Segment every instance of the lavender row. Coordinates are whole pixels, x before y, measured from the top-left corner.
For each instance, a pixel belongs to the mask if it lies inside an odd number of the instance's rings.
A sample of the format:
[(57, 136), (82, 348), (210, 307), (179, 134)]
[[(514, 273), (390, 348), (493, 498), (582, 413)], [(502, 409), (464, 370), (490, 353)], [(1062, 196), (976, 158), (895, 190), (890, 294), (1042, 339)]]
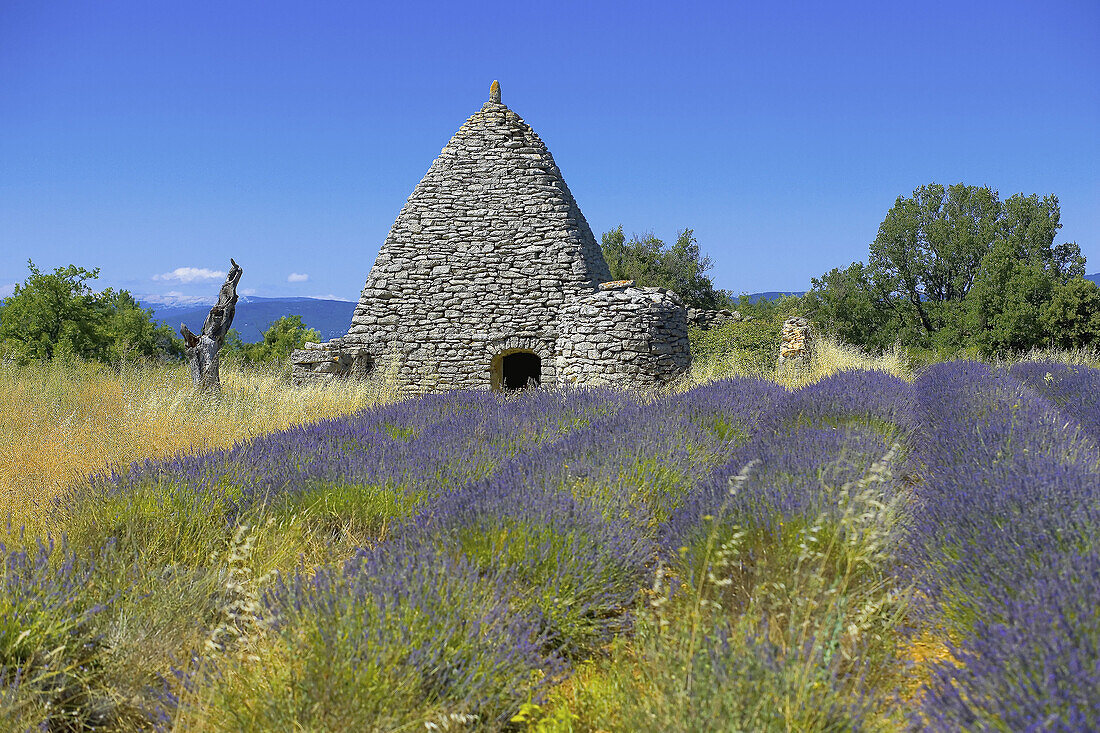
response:
[(425, 505), (421, 512), (398, 527), (389, 545), (407, 552), (428, 546), (447, 558), (461, 557), (489, 573), (503, 573), (514, 582), (513, 603), (519, 610), (537, 610), (556, 649), (570, 658), (592, 653), (629, 625), (629, 612), (642, 588), (648, 584), (656, 556), (653, 523), (664, 507), (675, 503), (703, 469), (732, 448), (731, 432), (746, 435), (779, 398), (783, 389), (761, 380), (732, 380), (647, 404), (627, 406), (542, 447), (519, 454), (488, 477), (464, 485)]
[(263, 506), (290, 501), (300, 494), (336, 486), (360, 487), (364, 490), (415, 490), (420, 496), (431, 496), (490, 473), (499, 463), (598, 415), (616, 411), (630, 401), (624, 394), (603, 390), (578, 390), (569, 392), (533, 392), (511, 398), (487, 392), (459, 392), (426, 397), (298, 427), (243, 442), (230, 449), (151, 460), (92, 478), (91, 484), (66, 500), (70, 507), (95, 496), (125, 496), (143, 489), (170, 489), (178, 495), (221, 496), (230, 518)]
[(810, 519), (835, 510), (836, 502), (831, 490), (860, 477), (897, 442), (908, 444), (917, 428), (911, 384), (882, 372), (850, 371), (839, 373), (785, 396), (759, 425), (752, 439), (737, 449), (730, 458), (699, 483), (663, 528), (662, 541), (669, 553), (688, 545), (710, 526), (706, 517), (721, 517), (738, 524), (771, 531), (778, 523)]
[(1100, 523), (1100, 450), (1071, 412), (1069, 401), (1058, 404), (1005, 372), (980, 363), (961, 362), (932, 366), (916, 384), (918, 402), (928, 424), (929, 438), (922, 447), (928, 467), (911, 527), (911, 556), (907, 563), (936, 617), (947, 620), (960, 641), (951, 651), (960, 664), (942, 663), (926, 696), (920, 722), (941, 730), (982, 729), (1080, 730), (1100, 728), (1100, 623), (1095, 613), (1100, 568), (1094, 538)]

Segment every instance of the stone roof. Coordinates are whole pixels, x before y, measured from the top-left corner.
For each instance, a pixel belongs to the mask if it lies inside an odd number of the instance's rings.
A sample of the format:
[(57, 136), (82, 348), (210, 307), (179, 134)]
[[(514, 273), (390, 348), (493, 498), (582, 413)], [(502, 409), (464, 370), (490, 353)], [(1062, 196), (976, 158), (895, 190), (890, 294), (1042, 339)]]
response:
[(592, 291), (610, 278), (600, 247), (545, 144), (524, 120), (500, 101), (499, 85), (494, 82), (490, 100), (465, 122), (440, 153), (407, 200), (384, 243), (364, 287), (347, 340), (380, 345), (405, 341), (491, 340), (520, 332), (536, 333), (549, 340), (556, 337), (557, 312), (567, 300)]

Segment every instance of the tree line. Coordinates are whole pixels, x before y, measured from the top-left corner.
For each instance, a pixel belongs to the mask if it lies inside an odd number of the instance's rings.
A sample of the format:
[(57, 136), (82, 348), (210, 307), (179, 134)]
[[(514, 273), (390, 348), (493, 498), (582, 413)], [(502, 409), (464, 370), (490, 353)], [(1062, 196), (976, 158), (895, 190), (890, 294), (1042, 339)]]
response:
[[(184, 352), (183, 342), (166, 322), (154, 322), (152, 309), (143, 308), (128, 291), (107, 288), (97, 292), (91, 287), (101, 271), (71, 265), (44, 272), (28, 260), (29, 275), (0, 306), (0, 353), (23, 361), (46, 360), (61, 356), (71, 356), (110, 363), (138, 359), (181, 359)], [(244, 343), (236, 329), (230, 329), (221, 353), (225, 360), (249, 363), (282, 362), (307, 341), (320, 341), (320, 334), (304, 324), (300, 315), (283, 316), (273, 322), (258, 343)]]
[(1072, 348), (1100, 346), (1100, 287), (1085, 278), (1085, 260), (1076, 242), (1054, 243), (1061, 224), (1058, 197), (1018, 194), (1002, 200), (993, 188), (960, 184), (945, 187), (934, 182), (897, 199), (880, 224), (866, 261), (832, 270), (812, 280), (812, 288), (803, 297), (754, 304), (715, 287), (707, 274), (713, 263), (702, 253), (691, 229), (681, 230), (671, 246), (649, 233), (626, 240), (621, 226), (603, 235), (601, 244), (614, 279), (633, 279), (639, 284), (676, 290), (689, 306), (706, 309), (735, 308), (767, 320), (798, 312), (843, 341), (874, 351), (898, 344), (940, 359), (967, 352), (986, 356), (1003, 355), (1035, 348)]
[(1001, 355), (1033, 348), (1071, 348), (1096, 345), (1100, 336), (1100, 292), (1095, 283), (1085, 279), (1085, 260), (1076, 242), (1053, 243), (1061, 226), (1058, 197), (1017, 194), (1002, 201), (994, 189), (961, 184), (945, 187), (935, 183), (916, 188), (910, 197), (899, 196), (880, 225), (866, 262), (855, 262), (843, 269), (834, 269), (815, 280), (805, 299), (805, 308), (815, 321), (847, 342), (880, 349), (895, 343), (947, 355), (964, 349), (987, 355)]
[[(714, 262), (701, 249), (692, 229), (682, 229), (670, 245), (651, 233), (626, 237), (621, 225), (601, 236), (601, 248), (614, 279), (675, 290), (690, 307), (706, 309), (736, 308), (771, 325), (762, 332), (759, 326), (739, 326), (754, 349), (761, 349), (782, 317), (797, 312), (846, 342), (874, 351), (898, 344), (943, 359), (963, 352), (992, 357), (1035, 348), (1100, 347), (1100, 287), (1084, 278), (1085, 260), (1076, 242), (1054, 243), (1061, 224), (1058, 197), (1018, 194), (1003, 199), (990, 187), (931, 183), (897, 199), (880, 224), (865, 261), (834, 269), (813, 280), (811, 289), (802, 297), (754, 303), (715, 286), (709, 274)], [(106, 361), (130, 358), (180, 358), (183, 344), (169, 325), (154, 323), (151, 310), (142, 308), (126, 290), (93, 290), (90, 285), (100, 272), (72, 265), (45, 274), (29, 260), (30, 275), (0, 307), (0, 352), (26, 359), (48, 359), (63, 353)], [(231, 329), (222, 350), (226, 359), (252, 363), (283, 361), (306, 341), (320, 341), (319, 335), (294, 314), (274, 321), (259, 343), (246, 343)]]

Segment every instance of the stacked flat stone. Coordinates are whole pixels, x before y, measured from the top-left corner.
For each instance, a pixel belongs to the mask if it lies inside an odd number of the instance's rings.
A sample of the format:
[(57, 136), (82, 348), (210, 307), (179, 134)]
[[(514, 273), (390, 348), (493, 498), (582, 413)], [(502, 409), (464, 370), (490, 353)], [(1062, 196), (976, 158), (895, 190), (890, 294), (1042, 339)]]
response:
[(751, 317), (742, 315), (738, 310), (731, 311), (727, 309), (711, 310), (688, 308), (687, 315), (689, 325), (705, 330), (720, 328), (728, 324), (751, 320)]
[[(494, 82), (489, 100), (453, 136), (411, 194), (392, 227), (369, 274), (347, 335), (292, 355), (295, 380), (302, 383), (386, 369), (387, 381), (403, 393), (500, 386), (501, 358), (522, 351), (540, 357), (542, 386), (557, 385), (562, 314), (579, 300), (591, 296), (610, 275), (600, 247), (545, 144), (523, 119), (500, 102), (500, 85)], [(656, 332), (647, 337), (655, 345), (645, 358), (661, 364), (649, 370), (663, 374), (681, 362), (665, 357), (682, 349), (679, 343), (656, 347)]]
[(325, 344), (307, 343), (303, 349), (291, 353), (292, 375), (292, 385), (303, 386), (336, 378), (365, 378), (374, 370), (374, 359), (369, 350), (361, 347), (343, 345), (342, 340), (338, 339)]
[[(498, 101), (489, 101), (458, 130), (418, 184), (394, 223), (366, 283), (344, 343), (364, 346), (377, 356), (393, 359), (397, 385), (413, 392), (439, 388), (489, 386), (491, 354), (507, 346), (529, 349), (543, 359), (542, 384), (553, 384), (558, 314), (566, 300), (592, 291), (610, 276), (598, 244), (546, 146), (522, 118)], [(492, 95), (499, 100), (499, 84)]]
[(782, 364), (808, 358), (811, 351), (811, 333), (810, 322), (804, 317), (792, 316), (784, 321), (781, 332), (780, 353), (778, 363)]
[(609, 283), (597, 292), (582, 297), (570, 305), (562, 318), (558, 360), (558, 371), (562, 384), (651, 388), (665, 384), (686, 370), (690, 362), (687, 311), (682, 300), (672, 291), (651, 287), (634, 287), (630, 280), (625, 283)]

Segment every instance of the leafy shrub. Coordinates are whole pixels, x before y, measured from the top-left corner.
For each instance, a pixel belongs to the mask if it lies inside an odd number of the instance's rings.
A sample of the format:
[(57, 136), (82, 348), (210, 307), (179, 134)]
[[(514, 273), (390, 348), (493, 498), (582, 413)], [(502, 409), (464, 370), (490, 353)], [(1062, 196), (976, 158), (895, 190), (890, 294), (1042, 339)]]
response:
[(732, 365), (735, 372), (754, 374), (774, 371), (779, 354), (782, 320), (755, 320), (735, 322), (706, 330), (692, 327), (689, 332), (690, 346), (693, 360)]

